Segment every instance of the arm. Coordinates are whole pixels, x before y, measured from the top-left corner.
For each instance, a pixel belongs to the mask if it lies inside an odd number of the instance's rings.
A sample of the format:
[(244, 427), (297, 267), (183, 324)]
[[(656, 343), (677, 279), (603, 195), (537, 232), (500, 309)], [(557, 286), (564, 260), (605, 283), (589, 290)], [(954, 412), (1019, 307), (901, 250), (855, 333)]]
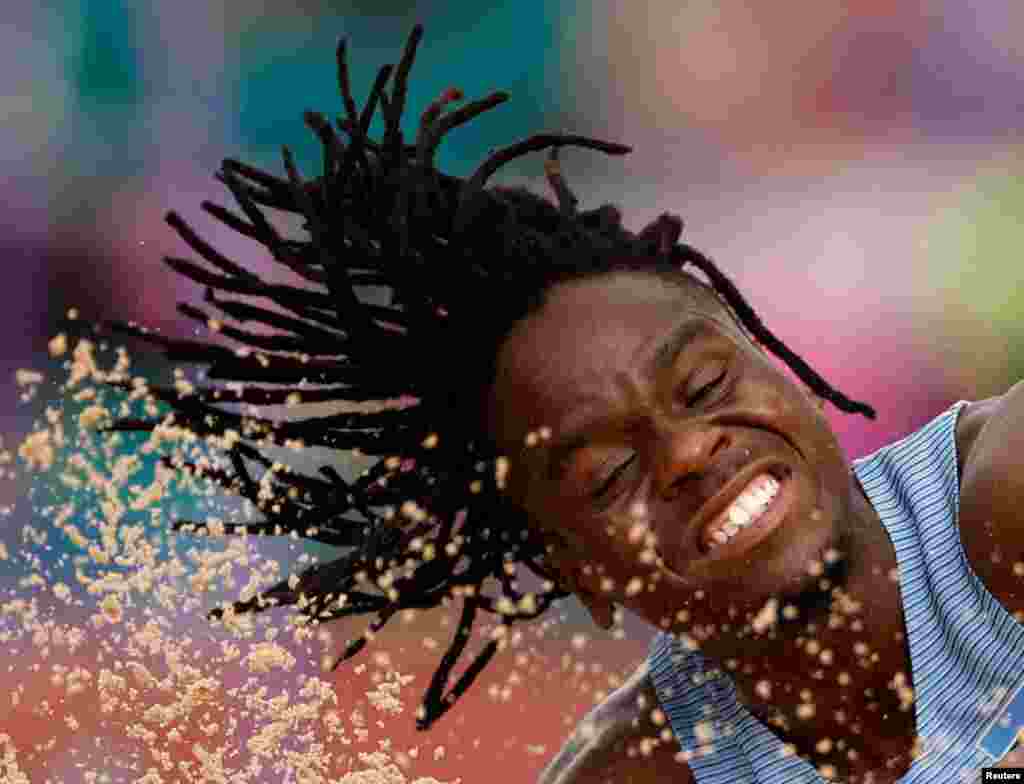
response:
[(1024, 767), (1024, 747), (1018, 745), (1005, 756), (993, 767), (998, 768), (1015, 768)]
[[(670, 781), (674, 784), (695, 784), (689, 766), (675, 758), (680, 748), (674, 736), (667, 742), (660, 737), (667, 724), (657, 726), (651, 718), (651, 711), (659, 706), (645, 661), (628, 682), (588, 713), (541, 775), (537, 784), (663, 784)], [(646, 756), (641, 751), (641, 743), (657, 741)]]

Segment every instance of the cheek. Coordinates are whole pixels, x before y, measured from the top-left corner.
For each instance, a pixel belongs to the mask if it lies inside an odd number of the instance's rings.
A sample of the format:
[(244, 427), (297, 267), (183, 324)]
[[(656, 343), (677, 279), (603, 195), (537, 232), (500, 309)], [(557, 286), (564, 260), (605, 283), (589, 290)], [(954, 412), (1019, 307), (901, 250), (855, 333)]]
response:
[(842, 490), (846, 483), (847, 461), (840, 445), (826, 417), (810, 394), (781, 375), (780, 371), (769, 365), (760, 372), (750, 373), (750, 382), (759, 386), (757, 394), (762, 401), (761, 414), (794, 441), (808, 463), (822, 472), (825, 483), (833, 490)]
[(573, 545), (560, 560), (563, 567), (575, 573), (582, 589), (621, 602), (646, 590), (651, 576), (659, 571), (655, 561), (655, 552), (643, 535), (644, 531), (627, 522), (593, 518), (584, 520), (565, 517), (559, 526), (559, 530), (571, 532)]
[[(787, 377), (779, 370), (765, 361), (764, 367), (750, 371), (749, 382), (760, 390), (756, 393), (763, 401), (763, 413), (794, 434), (803, 433), (825, 433), (832, 435), (828, 422), (810, 394)], [(818, 442), (820, 438), (815, 437), (813, 441)]]
[(750, 372), (736, 388), (735, 397), (748, 407), (753, 402), (755, 414), (783, 434), (798, 441), (807, 439), (808, 435), (815, 432), (819, 426), (815, 419), (815, 410), (799, 391), (791, 387), (787, 379), (780, 377), (777, 371), (770, 367), (758, 372)]
[(655, 542), (646, 523), (623, 516), (624, 519), (595, 521), (588, 540), (591, 544), (591, 550), (602, 569), (602, 577), (610, 578), (614, 583), (609, 596), (621, 601), (626, 601), (648, 590), (652, 576), (660, 572), (656, 562), (657, 554), (654, 548)]

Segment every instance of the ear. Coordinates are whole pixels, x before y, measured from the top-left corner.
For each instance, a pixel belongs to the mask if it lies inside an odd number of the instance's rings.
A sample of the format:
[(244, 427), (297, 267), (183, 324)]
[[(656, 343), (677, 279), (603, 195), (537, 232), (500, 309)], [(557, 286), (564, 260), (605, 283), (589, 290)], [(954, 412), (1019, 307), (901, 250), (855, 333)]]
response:
[(592, 619), (597, 626), (606, 630), (611, 629), (614, 623), (614, 614), (615, 606), (613, 602), (600, 595), (581, 590), (576, 594), (581, 602), (588, 611)]
[(615, 605), (612, 601), (584, 584), (579, 565), (569, 561), (567, 556), (561, 548), (556, 548), (546, 556), (547, 565), (555, 574), (561, 587), (577, 596), (590, 615), (595, 624), (603, 629), (609, 629), (613, 626)]

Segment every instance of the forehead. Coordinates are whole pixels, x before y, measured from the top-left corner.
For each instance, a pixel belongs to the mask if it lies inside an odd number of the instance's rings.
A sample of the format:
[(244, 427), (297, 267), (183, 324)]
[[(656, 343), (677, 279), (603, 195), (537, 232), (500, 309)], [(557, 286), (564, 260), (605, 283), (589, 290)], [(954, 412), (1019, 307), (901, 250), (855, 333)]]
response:
[(677, 283), (651, 275), (629, 272), (558, 285), (550, 290), (541, 308), (515, 326), (499, 352), (495, 394), (500, 434), (514, 436), (507, 420), (513, 417), (525, 428), (556, 424), (539, 420), (552, 418), (590, 398), (607, 399), (616, 393), (611, 388), (622, 374), (638, 371), (659, 342), (675, 329), (688, 322), (708, 323), (739, 340), (745, 340), (728, 313), (711, 290), (697, 284)]
[[(556, 285), (547, 292), (544, 306), (535, 314), (550, 321), (559, 318), (586, 319), (588, 313), (598, 320), (606, 320), (609, 312), (636, 322), (634, 311), (655, 311), (660, 314), (690, 311), (696, 316), (713, 317), (727, 320), (731, 317), (712, 289), (682, 273), (676, 278), (634, 271), (620, 271), (601, 276)], [(527, 325), (525, 320), (519, 326)]]

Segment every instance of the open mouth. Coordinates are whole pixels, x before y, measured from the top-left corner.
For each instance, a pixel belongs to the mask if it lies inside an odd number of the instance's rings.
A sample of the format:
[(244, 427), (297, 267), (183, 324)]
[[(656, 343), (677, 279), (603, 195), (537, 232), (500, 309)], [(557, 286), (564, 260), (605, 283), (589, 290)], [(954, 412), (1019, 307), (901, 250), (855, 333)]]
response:
[(766, 538), (784, 519), (792, 500), (791, 470), (786, 466), (760, 468), (743, 478), (737, 479), (730, 488), (721, 492), (711, 503), (722, 507), (712, 512), (698, 530), (698, 546), (701, 553), (715, 559), (733, 557), (747, 552)]

